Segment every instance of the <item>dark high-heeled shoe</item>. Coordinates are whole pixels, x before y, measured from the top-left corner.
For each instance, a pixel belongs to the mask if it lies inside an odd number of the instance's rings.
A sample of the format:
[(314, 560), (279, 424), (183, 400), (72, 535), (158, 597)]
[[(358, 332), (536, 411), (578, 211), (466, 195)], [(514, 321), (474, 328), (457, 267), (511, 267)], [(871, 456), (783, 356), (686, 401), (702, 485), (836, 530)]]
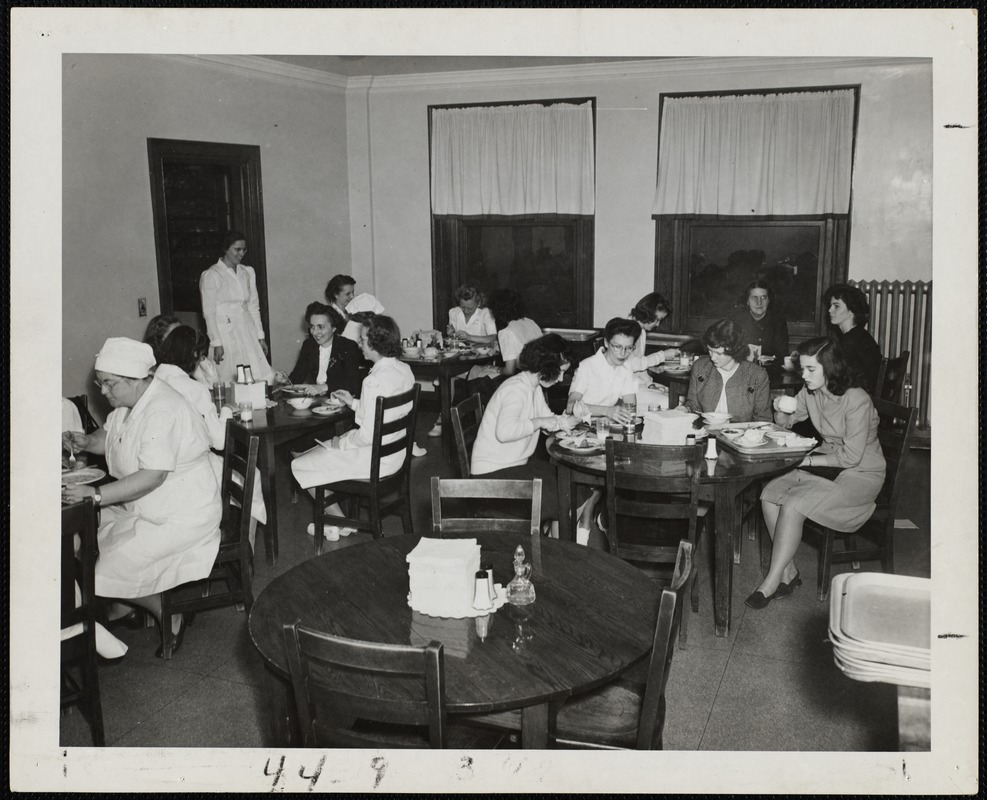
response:
[(778, 598), (789, 597), (802, 583), (799, 570), (797, 571), (795, 577), (787, 583), (780, 583), (775, 591), (774, 596)]
[(749, 607), (755, 610), (760, 610), (766, 607), (777, 595), (777, 591), (766, 597), (759, 589), (750, 595), (745, 601), (745, 604)]
[[(171, 653), (172, 656), (177, 654), (183, 643), (185, 632), (190, 623), (186, 620), (185, 615), (182, 615), (182, 621), (178, 633), (173, 635), (175, 638)], [(160, 659), (164, 658), (163, 644), (155, 651), (155, 656)]]

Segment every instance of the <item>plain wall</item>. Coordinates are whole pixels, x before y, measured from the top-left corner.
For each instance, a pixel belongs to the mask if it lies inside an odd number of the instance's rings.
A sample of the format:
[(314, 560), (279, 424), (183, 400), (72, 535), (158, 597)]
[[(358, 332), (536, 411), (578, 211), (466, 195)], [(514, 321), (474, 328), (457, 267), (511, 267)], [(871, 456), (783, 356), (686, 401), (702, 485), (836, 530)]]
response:
[(431, 326), (431, 240), (429, 202), (428, 105), (592, 96), (597, 100), (597, 203), (595, 221), (594, 325), (600, 326), (613, 316), (626, 314), (637, 299), (654, 288), (655, 224), (651, 216), (657, 171), (658, 99), (661, 93), (859, 84), (861, 88), (853, 183), (849, 278), (930, 280), (932, 276), (931, 183), (932, 157), (932, 70), (930, 61), (862, 64), (860, 60), (807, 67), (793, 59), (693, 59), (694, 67), (684, 68), (678, 58), (643, 75), (636, 73), (556, 78), (535, 82), (517, 70), (514, 79), (501, 73), (464, 74), (458, 84), (448, 75), (433, 79), (378, 79), (366, 103), (348, 105), (350, 115), (366, 112), (370, 153), (361, 152), (359, 165), (368, 167), (373, 217), (361, 220), (353, 207), (354, 270), (375, 276), (375, 292), (405, 330)]
[[(321, 299), (329, 276), (350, 263), (350, 239), (345, 94), (341, 88), (296, 83), (164, 57), (124, 55), (65, 55), (63, 63), (63, 394), (89, 392), (95, 416), (102, 419), (109, 409), (92, 384), (93, 357), (107, 336), (142, 337), (148, 319), (160, 312), (146, 138), (183, 139), (257, 145), (261, 149), (271, 342), (275, 367), (290, 370), (306, 332), (302, 329), (304, 308), (310, 300)], [(137, 298), (148, 298), (148, 318), (138, 317)]]

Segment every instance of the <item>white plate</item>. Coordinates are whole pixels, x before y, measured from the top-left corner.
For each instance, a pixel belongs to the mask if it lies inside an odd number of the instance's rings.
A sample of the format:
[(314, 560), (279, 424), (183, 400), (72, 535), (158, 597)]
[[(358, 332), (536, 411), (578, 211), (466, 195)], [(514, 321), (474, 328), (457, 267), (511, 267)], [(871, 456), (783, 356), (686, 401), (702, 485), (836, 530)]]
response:
[(580, 454), (594, 454), (605, 450), (605, 445), (594, 437), (592, 438), (585, 438), (577, 440), (579, 444), (575, 441), (571, 439), (558, 439), (559, 446), (573, 453)]
[(328, 416), (339, 412), (344, 406), (342, 405), (321, 405), (323, 406), (314, 407), (309, 410), (313, 413), (322, 416)]
[(103, 470), (93, 467), (84, 467), (80, 469), (62, 472), (61, 477), (61, 485), (81, 485), (90, 484), (103, 478), (107, 475)]
[(930, 580), (879, 573), (856, 573), (847, 578), (844, 588), (840, 624), (840, 631), (847, 637), (866, 644), (872, 643), (901, 649), (906, 652), (928, 652), (931, 646), (931, 609)]
[(741, 436), (730, 440), (739, 447), (751, 448), (760, 447), (769, 444), (769, 440), (765, 439), (758, 443), (750, 443), (743, 440)]
[(664, 371), (669, 374), (678, 375), (687, 373), (691, 371), (691, 367), (683, 367), (679, 366), (675, 367), (671, 367), (665, 366)]

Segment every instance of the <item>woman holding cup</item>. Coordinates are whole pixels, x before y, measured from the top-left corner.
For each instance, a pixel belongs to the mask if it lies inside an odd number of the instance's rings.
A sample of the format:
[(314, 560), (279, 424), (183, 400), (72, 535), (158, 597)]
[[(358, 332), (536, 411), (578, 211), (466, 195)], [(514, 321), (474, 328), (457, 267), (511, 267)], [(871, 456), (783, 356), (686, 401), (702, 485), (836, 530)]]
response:
[(833, 480), (798, 469), (772, 480), (762, 492), (761, 503), (766, 526), (773, 541), (770, 569), (757, 589), (746, 600), (747, 605), (756, 610), (763, 608), (773, 599), (790, 595), (802, 582), (793, 558), (800, 543), (805, 518), (842, 532), (856, 531), (871, 515), (885, 478), (885, 460), (877, 437), (878, 415), (869, 395), (859, 386), (859, 378), (851, 369), (839, 343), (824, 336), (804, 341), (798, 348), (804, 386), (796, 398), (780, 397), (775, 400), (775, 422), (785, 427), (809, 418), (823, 439), (823, 444), (804, 458), (800, 467), (837, 467), (843, 470)]

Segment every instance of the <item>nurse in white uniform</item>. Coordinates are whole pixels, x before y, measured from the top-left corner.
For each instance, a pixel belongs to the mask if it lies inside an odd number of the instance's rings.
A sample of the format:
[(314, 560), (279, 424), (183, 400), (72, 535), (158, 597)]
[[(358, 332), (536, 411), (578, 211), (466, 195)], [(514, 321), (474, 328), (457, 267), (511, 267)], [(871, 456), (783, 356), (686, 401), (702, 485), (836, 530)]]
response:
[(241, 233), (231, 230), (222, 243), (223, 254), (219, 261), (203, 273), (199, 282), (203, 313), (212, 349), (213, 361), (217, 364), (220, 379), (224, 382), (235, 381), (237, 364), (250, 365), (253, 377), (256, 381), (270, 381), (274, 374), (268, 360), (269, 354), (259, 310), (259, 300), (254, 269), (241, 263), (247, 249), (246, 241)]
[[(103, 394), (113, 408), (103, 429), (93, 433), (63, 432), (63, 444), (106, 456), (109, 472), (116, 480), (102, 486), (70, 485), (62, 488), (63, 501), (76, 502), (91, 496), (102, 511), (98, 537), (100, 556), (96, 565), (96, 592), (98, 596), (126, 599), (150, 611), (161, 620), (161, 592), (179, 585), (208, 577), (216, 557), (220, 540), (221, 503), (219, 485), (209, 461), (209, 436), (204, 422), (184, 398), (162, 380), (152, 378), (151, 371), (155, 361), (151, 347), (129, 338), (109, 338), (95, 359), (96, 378)], [(181, 614), (167, 621), (176, 637), (176, 651), (180, 647), (185, 627)]]

